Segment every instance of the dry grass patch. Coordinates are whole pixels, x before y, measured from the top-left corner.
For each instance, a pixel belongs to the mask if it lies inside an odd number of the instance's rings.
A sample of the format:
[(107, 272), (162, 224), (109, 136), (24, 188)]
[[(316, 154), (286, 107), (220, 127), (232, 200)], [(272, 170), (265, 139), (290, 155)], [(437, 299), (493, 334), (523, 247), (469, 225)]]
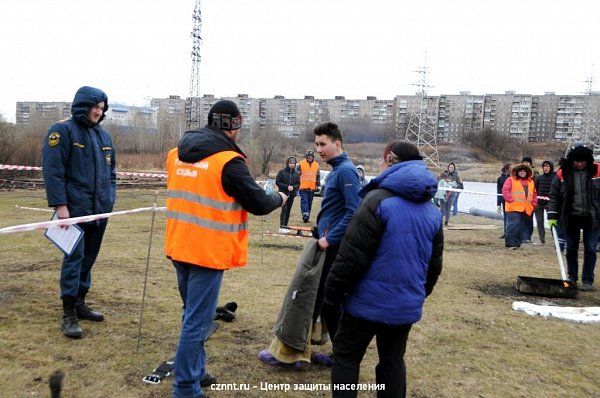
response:
[[(157, 386), (145, 386), (140, 379), (160, 362), (173, 354), (179, 333), (181, 302), (177, 292), (175, 272), (163, 255), (164, 215), (157, 216), (150, 268), (141, 350), (135, 350), (150, 223), (150, 212), (111, 219), (94, 273), (93, 286), (89, 296), (91, 304), (105, 313), (106, 321), (102, 323), (83, 322), (85, 337), (79, 341), (64, 338), (59, 328), (61, 309), (58, 285), (61, 256), (40, 231), (0, 236), (0, 297), (3, 307), (0, 317), (0, 375), (3, 397), (48, 397), (47, 378), (56, 368), (65, 372), (64, 397), (170, 397), (171, 378)], [(575, 324), (552, 319), (535, 318), (511, 311), (512, 300), (582, 306), (600, 306), (600, 291), (582, 293), (577, 301), (524, 297), (513, 288), (517, 275), (559, 278), (559, 274), (552, 246), (530, 246), (516, 252), (505, 251), (498, 230), (446, 230), (446, 247), (443, 272), (436, 290), (426, 303), (423, 320), (413, 327), (406, 355), (409, 397), (539, 397), (600, 396), (600, 386), (596, 366), (600, 361), (600, 326)], [(222, 324), (207, 344), (209, 370), (223, 383), (247, 383), (258, 386), (262, 383), (329, 383), (329, 369), (312, 366), (296, 371), (265, 366), (255, 357), (272, 339), (271, 330), (304, 240), (292, 238), (261, 237), (261, 231), (277, 229), (279, 213), (263, 217), (251, 217), (251, 238), (248, 268), (226, 272), (219, 302), (237, 301), (239, 307), (236, 321)], [(15, 209), (15, 204), (44, 207), (44, 191), (14, 191), (0, 194), (0, 218), (2, 226), (45, 220), (50, 214)], [(117, 210), (151, 206), (153, 191), (131, 191), (119, 192)], [(211, 397), (247, 396), (251, 397), (328, 396), (326, 392), (299, 393), (265, 392), (257, 388), (247, 393), (207, 391)], [(376, 350), (373, 344), (368, 350), (362, 367), (361, 382), (374, 383), (374, 367), (377, 361)], [(499, 225), (497, 221), (460, 215), (450, 223)], [(300, 225), (298, 199), (293, 210), (291, 224)], [(159, 205), (165, 204), (163, 191)]]

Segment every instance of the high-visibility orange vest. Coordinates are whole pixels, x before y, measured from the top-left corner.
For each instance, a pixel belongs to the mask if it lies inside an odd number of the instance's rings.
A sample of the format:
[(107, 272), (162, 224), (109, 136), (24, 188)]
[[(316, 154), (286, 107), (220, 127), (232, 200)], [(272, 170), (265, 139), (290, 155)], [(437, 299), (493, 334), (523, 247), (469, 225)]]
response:
[(248, 242), (247, 213), (234, 199), (225, 192), (222, 186), (222, 171), (226, 163), (236, 157), (242, 157), (239, 153), (232, 151), (219, 152), (193, 164), (179, 161), (176, 147), (169, 152), (166, 163), (167, 175), (166, 226), (165, 246), (166, 254), (171, 259), (213, 269), (223, 270), (246, 266)]
[(534, 208), (532, 204), (533, 199), (534, 187), (534, 183), (530, 178), (527, 183), (528, 185), (527, 196), (525, 196), (525, 191), (520, 181), (516, 177), (511, 177), (512, 181), (511, 195), (514, 202), (505, 202), (505, 212), (526, 212), (530, 216), (533, 212)]
[(316, 184), (317, 173), (319, 169), (318, 162), (314, 161), (310, 164), (305, 158), (299, 162), (300, 172), (300, 184), (299, 189), (301, 190), (305, 189), (316, 190), (317, 182)]

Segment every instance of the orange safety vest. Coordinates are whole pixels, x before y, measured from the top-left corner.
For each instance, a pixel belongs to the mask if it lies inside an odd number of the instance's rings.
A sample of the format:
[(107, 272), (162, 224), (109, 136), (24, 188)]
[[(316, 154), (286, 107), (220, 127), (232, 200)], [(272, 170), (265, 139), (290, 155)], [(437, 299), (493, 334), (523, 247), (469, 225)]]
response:
[(299, 189), (301, 190), (305, 189), (316, 190), (317, 185), (316, 182), (317, 173), (319, 169), (318, 163), (314, 160), (311, 164), (305, 159), (299, 162), (300, 172), (300, 184)]
[(248, 238), (247, 213), (234, 199), (225, 192), (222, 186), (222, 172), (226, 163), (236, 157), (242, 157), (239, 153), (232, 151), (219, 152), (195, 163), (186, 163), (178, 160), (177, 147), (168, 153), (166, 164), (167, 176), (166, 224), (165, 248), (167, 257), (174, 260), (214, 269), (222, 270), (245, 266), (247, 261)]
[(520, 181), (516, 177), (511, 177), (512, 181), (511, 195), (514, 202), (505, 202), (505, 212), (526, 212), (529, 217), (533, 212), (534, 208), (532, 204), (533, 199), (534, 187), (534, 183), (530, 178), (527, 183), (528, 185), (527, 196), (525, 196), (525, 191)]

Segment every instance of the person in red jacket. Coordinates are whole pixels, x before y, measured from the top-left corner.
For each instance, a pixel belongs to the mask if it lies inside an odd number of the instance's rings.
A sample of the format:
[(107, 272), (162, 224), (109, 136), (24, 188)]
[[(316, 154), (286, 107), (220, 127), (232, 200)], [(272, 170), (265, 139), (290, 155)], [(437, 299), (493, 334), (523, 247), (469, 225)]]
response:
[(532, 216), (534, 210), (537, 204), (537, 195), (532, 177), (532, 170), (526, 163), (522, 163), (513, 167), (511, 177), (507, 179), (502, 188), (502, 194), (505, 201), (506, 223), (505, 244), (506, 248), (514, 250), (520, 247), (523, 242), (523, 234), (527, 228), (527, 219)]

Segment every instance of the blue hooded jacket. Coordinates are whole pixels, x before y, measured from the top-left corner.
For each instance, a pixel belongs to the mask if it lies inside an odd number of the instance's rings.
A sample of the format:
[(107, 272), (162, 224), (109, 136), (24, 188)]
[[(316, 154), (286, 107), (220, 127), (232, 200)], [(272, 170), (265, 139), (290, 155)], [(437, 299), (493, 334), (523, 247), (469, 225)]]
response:
[(327, 179), (320, 211), (317, 218), (317, 222), (319, 237), (326, 237), (329, 245), (339, 245), (343, 237), (348, 224), (360, 202), (360, 199), (358, 195), (361, 185), (357, 170), (345, 152), (328, 161), (333, 168)]
[[(72, 118), (59, 122), (49, 128), (42, 148), (42, 165), (47, 198), (49, 206), (67, 205), (71, 217), (111, 212), (115, 201), (116, 183), (115, 152), (110, 135), (99, 124), (104, 118), (108, 105), (108, 98), (104, 92), (96, 88), (85, 86), (79, 89), (75, 95), (71, 108)], [(87, 120), (90, 108), (103, 101), (105, 105), (103, 114), (98, 123), (93, 125)]]
[[(390, 167), (361, 190), (360, 195), (364, 197), (362, 205), (349, 227), (337, 261), (365, 263), (358, 266), (365, 270), (364, 274), (357, 275), (358, 281), (350, 287), (344, 303), (345, 310), (353, 316), (372, 321), (395, 325), (414, 323), (421, 319), (423, 304), (427, 294), (431, 292), (441, 269), (441, 251), (443, 247), (442, 221), (441, 212), (430, 202), (437, 189), (437, 181), (421, 160), (400, 162)], [(436, 249), (436, 264), (440, 266), (429, 276), (428, 271), (436, 239), (440, 240)], [(334, 279), (353, 267), (338, 266), (337, 262), (332, 270)], [(360, 240), (365, 241), (373, 238), (373, 243), (366, 244), (361, 248)], [(360, 253), (352, 250), (363, 250)]]

